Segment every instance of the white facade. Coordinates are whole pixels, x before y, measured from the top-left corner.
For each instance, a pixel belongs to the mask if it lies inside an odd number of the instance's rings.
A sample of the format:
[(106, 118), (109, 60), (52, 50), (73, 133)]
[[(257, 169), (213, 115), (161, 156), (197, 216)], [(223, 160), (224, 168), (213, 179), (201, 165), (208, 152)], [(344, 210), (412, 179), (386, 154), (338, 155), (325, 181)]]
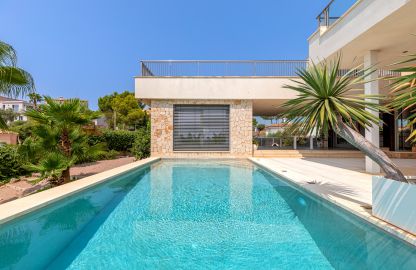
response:
[[(404, 60), (403, 55), (416, 52), (416, 37), (411, 34), (415, 34), (416, 18), (414, 14), (416, 7), (416, 0), (357, 0), (344, 14), (331, 14), (333, 7), (329, 5), (328, 18), (341, 17), (329, 23), (325, 21), (309, 39), (309, 59), (316, 63), (324, 59), (332, 59), (340, 55), (342, 56), (342, 68), (347, 69), (353, 68), (378, 69), (384, 71), (372, 73), (367, 80), (370, 81), (364, 85), (364, 93), (372, 95), (383, 94), (388, 94), (390, 89), (386, 80), (378, 80), (387, 70), (397, 68), (390, 65)], [(365, 129), (365, 137), (376, 146), (380, 146), (380, 128), (377, 124)], [(378, 165), (366, 156), (366, 171), (372, 173), (379, 173), (380, 169)], [(389, 127), (382, 127), (395, 129), (395, 140), (398, 140), (397, 128), (390, 126), (398, 123), (390, 123)], [(399, 150), (397, 146), (383, 146)], [(330, 4), (335, 5), (337, 1)], [(377, 112), (372, 112), (377, 115)]]
[(18, 114), (15, 120), (26, 121), (27, 121), (27, 117), (24, 114), (27, 109), (33, 107), (33, 105), (23, 100), (20, 100), (3, 97), (0, 97), (0, 109), (3, 110), (7, 110), (9, 109), (14, 111), (14, 112)]
[[(302, 65), (301, 61), (156, 61), (142, 61), (142, 76), (135, 78), (136, 97), (149, 104), (154, 100), (216, 100), (220, 101), (229, 100), (246, 100), (252, 102), (253, 116), (275, 116), (284, 109), (280, 106), (285, 102), (296, 97), (297, 93), (286, 88), (287, 85), (294, 84), (296, 70)], [(416, 37), (414, 36), (416, 27), (416, 17), (413, 13), (416, 9), (416, 0), (357, 0), (347, 11), (334, 17), (329, 13), (332, 9), (328, 8), (327, 20), (324, 25), (320, 24), (308, 40), (309, 44), (309, 55), (308, 59), (316, 63), (324, 59), (332, 59), (338, 55), (342, 55), (342, 69), (356, 68), (360, 65), (365, 68), (377, 68), (380, 72), (374, 72), (369, 79), (376, 79), (381, 76), (390, 75), (391, 64), (403, 60), (402, 55), (408, 52), (416, 53)], [(367, 82), (362, 88), (362, 94), (387, 94), (389, 90), (387, 80)], [(365, 137), (375, 145), (380, 146), (379, 126), (373, 126), (365, 130)], [(366, 171), (377, 174), (381, 169), (367, 157), (366, 162)], [(384, 147), (390, 147), (390, 151), (404, 150), (397, 147), (386, 146), (383, 140)], [(269, 133), (277, 131), (272, 129)]]
[(284, 132), (287, 126), (288, 125), (282, 124), (273, 124), (265, 127), (265, 132), (266, 136), (272, 135), (272, 134)]

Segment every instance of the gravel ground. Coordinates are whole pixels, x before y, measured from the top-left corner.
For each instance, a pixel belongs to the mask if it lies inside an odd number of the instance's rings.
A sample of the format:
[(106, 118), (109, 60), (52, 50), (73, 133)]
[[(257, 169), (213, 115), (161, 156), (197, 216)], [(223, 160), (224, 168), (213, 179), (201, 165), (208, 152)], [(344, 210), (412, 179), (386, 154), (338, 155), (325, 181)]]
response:
[[(123, 157), (118, 159), (110, 160), (105, 160), (84, 164), (75, 166), (70, 169), (71, 177), (78, 179), (89, 176), (108, 170), (131, 163), (135, 161), (135, 157)], [(27, 194), (28, 191), (33, 192), (33, 190), (29, 190), (33, 185), (26, 181), (18, 181), (16, 182), (7, 184), (7, 185), (0, 186), (0, 204), (9, 201), (22, 197)]]
[(120, 158), (112, 160), (105, 160), (73, 166), (70, 170), (71, 176), (76, 178), (78, 179), (98, 173), (115, 168), (121, 166), (134, 162), (135, 158), (133, 157), (122, 157), (124, 158)]

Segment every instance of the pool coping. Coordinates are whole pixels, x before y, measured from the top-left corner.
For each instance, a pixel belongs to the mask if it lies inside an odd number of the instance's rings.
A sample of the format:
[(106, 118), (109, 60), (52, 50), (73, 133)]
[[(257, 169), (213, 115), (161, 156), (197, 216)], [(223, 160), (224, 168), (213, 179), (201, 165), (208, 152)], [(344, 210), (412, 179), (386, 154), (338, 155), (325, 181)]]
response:
[(327, 197), (320, 193), (312, 189), (308, 188), (308, 184), (296, 179), (298, 177), (295, 172), (289, 172), (286, 167), (284, 174), (277, 169), (262, 163), (260, 158), (249, 157), (248, 159), (256, 165), (288, 181), (296, 187), (303, 191), (311, 193), (316, 196), (329, 202), (334, 204), (352, 214), (377, 227), (389, 234), (406, 242), (411, 245), (416, 247), (416, 235), (410, 233), (397, 227), (378, 218), (372, 215), (369, 211), (365, 209), (359, 204), (355, 202), (349, 201), (348, 203), (344, 200), (331, 197)]
[(19, 217), (60, 200), (82, 191), (86, 189), (107, 181), (114, 177), (135, 169), (141, 168), (151, 164), (160, 160), (160, 157), (151, 157), (131, 163), (112, 169), (108, 170), (59, 186), (53, 188), (8, 202), (0, 205), (0, 225)]

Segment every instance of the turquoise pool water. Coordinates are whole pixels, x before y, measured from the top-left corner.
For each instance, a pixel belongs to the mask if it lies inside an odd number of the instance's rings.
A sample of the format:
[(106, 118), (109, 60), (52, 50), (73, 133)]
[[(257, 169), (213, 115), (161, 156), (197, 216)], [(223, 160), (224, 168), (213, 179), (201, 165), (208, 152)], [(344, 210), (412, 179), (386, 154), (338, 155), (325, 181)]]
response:
[(0, 229), (0, 269), (350, 269), (416, 269), (416, 249), (326, 202), (299, 191), (278, 178), (246, 161), (168, 161), (156, 162), (149, 167), (134, 171), (4, 225)]

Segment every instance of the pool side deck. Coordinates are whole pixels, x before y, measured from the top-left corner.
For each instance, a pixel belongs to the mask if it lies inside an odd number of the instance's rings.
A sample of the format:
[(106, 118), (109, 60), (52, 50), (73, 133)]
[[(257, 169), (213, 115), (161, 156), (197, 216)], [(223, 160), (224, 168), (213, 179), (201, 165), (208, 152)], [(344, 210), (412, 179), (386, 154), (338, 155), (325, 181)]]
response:
[[(416, 246), (416, 236), (375, 217), (371, 213), (372, 179), (372, 175), (362, 172), (361, 167), (364, 163), (364, 159), (347, 158), (341, 159), (325, 159), (321, 158), (317, 159), (287, 158), (248, 158), (254, 163), (292, 182), (298, 186), (334, 203), (339, 206), (415, 246)], [(416, 171), (416, 160), (411, 160), (398, 165), (405, 173), (415, 175), (412, 166)]]
[(64, 198), (88, 188), (104, 182), (116, 176), (137, 168), (143, 167), (159, 160), (161, 158), (154, 157), (145, 159), (122, 166), (109, 170), (78, 180), (53, 188), (37, 193), (12, 201), (0, 205), (0, 225), (6, 222), (30, 212), (50, 204), (60, 199)]

